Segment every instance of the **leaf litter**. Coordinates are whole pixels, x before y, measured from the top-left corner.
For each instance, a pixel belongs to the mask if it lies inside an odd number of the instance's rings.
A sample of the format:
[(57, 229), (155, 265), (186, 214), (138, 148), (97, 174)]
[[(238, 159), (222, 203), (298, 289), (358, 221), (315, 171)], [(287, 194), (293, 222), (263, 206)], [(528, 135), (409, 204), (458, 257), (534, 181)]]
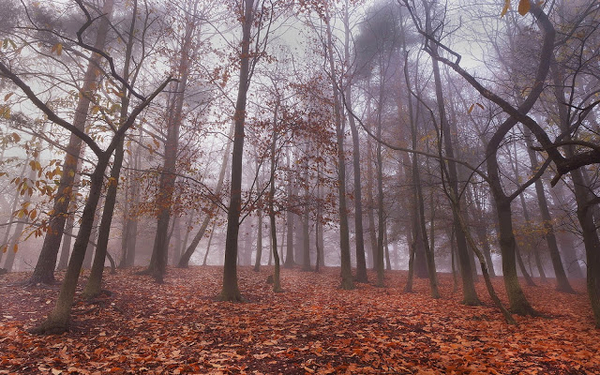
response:
[[(440, 274), (441, 299), (430, 299), (427, 280), (415, 280), (415, 293), (403, 293), (406, 271), (386, 272), (386, 288), (378, 288), (369, 284), (357, 284), (357, 289), (349, 291), (339, 289), (339, 268), (327, 268), (318, 273), (284, 269), (282, 273), (283, 293), (273, 293), (266, 279), (272, 270), (265, 266), (259, 274), (248, 267), (239, 267), (239, 284), (247, 303), (216, 302), (214, 298), (220, 291), (221, 267), (192, 267), (188, 269), (169, 269), (165, 284), (159, 285), (131, 270), (106, 275), (105, 288), (110, 291), (91, 301), (76, 299), (69, 332), (58, 336), (35, 336), (25, 330), (40, 323), (52, 307), (58, 293), (58, 287), (20, 286), (15, 282), (27, 278), (26, 274), (3, 275), (0, 281), (0, 374), (239, 374), (542, 374), (600, 374), (600, 345), (586, 294), (584, 281), (576, 282), (577, 295), (556, 292), (550, 283), (534, 287), (524, 286), (525, 293), (543, 317), (517, 317), (518, 326), (508, 326), (486, 295), (483, 281), (477, 284), (484, 306), (462, 306), (460, 292), (453, 292), (452, 275)], [(500, 277), (493, 281), (502, 299), (506, 301)]]

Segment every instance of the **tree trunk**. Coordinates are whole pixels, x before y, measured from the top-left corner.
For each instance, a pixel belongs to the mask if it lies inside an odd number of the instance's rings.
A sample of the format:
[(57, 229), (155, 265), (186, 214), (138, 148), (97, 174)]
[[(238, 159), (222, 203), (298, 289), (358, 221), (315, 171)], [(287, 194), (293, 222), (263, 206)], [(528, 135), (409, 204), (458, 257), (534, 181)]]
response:
[(308, 189), (306, 189), (306, 197), (304, 210), (303, 217), (302, 229), (303, 245), (303, 265), (302, 269), (305, 271), (311, 271), (310, 246), (310, 225), (308, 193)]
[(262, 224), (263, 226), (262, 217), (262, 210), (260, 209), (258, 210), (257, 225), (257, 248), (254, 269), (255, 272), (259, 272), (260, 270), (262, 254)]
[(225, 249), (225, 255), (223, 279), (223, 284), (219, 299), (223, 301), (243, 301), (238, 287), (237, 270), (238, 240), (242, 199), (242, 186), (243, 158), (247, 94), (250, 82), (250, 55), (251, 31), (254, 20), (254, 0), (244, 0), (245, 7), (244, 11), (243, 26), (242, 48), (240, 58), (240, 69), (238, 94), (236, 103), (234, 121), (235, 125), (231, 174), (230, 202), (228, 209), (228, 218)]
[(216, 224), (213, 224), (208, 241), (204, 257), (203, 256), (203, 261), (202, 265), (205, 266), (207, 265), (207, 261), (211, 245), (213, 238), (215, 232)]
[[(529, 303), (524, 294), (519, 282), (516, 267), (516, 243), (513, 230), (511, 208), (510, 200), (505, 197), (503, 198), (496, 193), (494, 198), (496, 202), (496, 210), (498, 217), (498, 231), (500, 246), (502, 250), (502, 265), (504, 282), (510, 304), (511, 312), (521, 315), (537, 315), (537, 313)], [(492, 159), (488, 159), (488, 169), (490, 164), (494, 163), (495, 157)]]
[[(94, 260), (88, 281), (82, 293), (85, 298), (93, 298), (99, 295), (101, 291), (101, 285), (108, 245), (110, 234), (114, 208), (116, 204), (118, 183), (124, 155), (123, 142), (120, 142), (116, 149), (114, 162), (108, 184), (108, 189), (106, 195), (104, 207), (100, 225), (97, 244), (95, 253)], [(127, 117), (123, 114), (122, 118)]]
[[(49, 220), (49, 225), (36, 266), (29, 280), (31, 284), (43, 283), (50, 284), (55, 283), (54, 271), (63, 234), (69, 206), (73, 196), (72, 192), (74, 184), (74, 178), (77, 173), (78, 159), (82, 146), (82, 140), (73, 133), (70, 136), (63, 165), (63, 170), (52, 209), (52, 214)], [(73, 121), (73, 126), (82, 131), (84, 130), (93, 92), (95, 91), (100, 71), (98, 67), (101, 61), (101, 55), (92, 53), (85, 75)], [(105, 43), (113, 7), (113, 0), (105, 0), (102, 11), (105, 16), (101, 18), (95, 41), (94, 48), (103, 51)]]
[(47, 318), (41, 325), (36, 327), (31, 330), (32, 333), (52, 334), (59, 334), (67, 330), (69, 321), (71, 308), (84, 259), (94, 222), (96, 210), (101, 194), (103, 182), (104, 172), (108, 164), (110, 156), (105, 154), (100, 156), (94, 172), (91, 177), (89, 195), (82, 214), (80, 229), (76, 239), (65, 276), (63, 280), (58, 298), (53, 309)]
[(277, 240), (276, 214), (275, 207), (276, 181), (276, 174), (278, 163), (277, 149), (278, 135), (278, 129), (277, 125), (278, 121), (278, 106), (274, 108), (273, 128), (271, 145), (270, 166), (270, 181), (268, 207), (270, 226), (271, 254), (274, 260), (273, 292), (282, 292), (280, 277), (280, 259), (278, 251)]
[(346, 200), (346, 171), (344, 145), (344, 126), (342, 116), (342, 111), (336, 78), (333, 47), (333, 41), (329, 11), (326, 9), (325, 21), (327, 42), (327, 53), (328, 57), (333, 89), (334, 109), (334, 114), (337, 140), (338, 182), (338, 200), (340, 235), (340, 249), (341, 271), (341, 288), (347, 290), (355, 288), (352, 274), (351, 265), (349, 231)]
[[(212, 218), (210, 215), (206, 215), (201, 225), (199, 230), (186, 250), (179, 261), (177, 267), (182, 268), (188, 268), (189, 262), (199, 243), (204, 236)], [(225, 175), (227, 171), (227, 166), (229, 163), (229, 157), (231, 150), (232, 142), (228, 141), (226, 146), (217, 183), (214, 191), (217, 196), (221, 194)], [(228, 139), (234, 138), (233, 137), (235, 129), (235, 124), (231, 126)]]
[[(556, 290), (569, 293), (575, 293), (568, 280), (562, 261), (555, 234), (554, 227), (552, 224), (552, 218), (549, 211), (545, 192), (542, 179), (539, 179), (534, 182), (539, 207), (543, 223), (544, 231), (544, 236), (548, 245), (556, 279)], [(533, 149), (533, 143), (531, 137), (531, 132), (525, 126), (524, 131), (527, 147), (528, 154), (530, 159), (532, 173), (538, 170), (539, 165), (535, 151)]]
[[(471, 266), (471, 255), (467, 246), (466, 235), (463, 230), (458, 224), (459, 219), (457, 213), (453, 210), (453, 221), (456, 228), (456, 235), (457, 249), (462, 279), (463, 293), (463, 303), (469, 305), (479, 305), (480, 302), (475, 289), (474, 283), (473, 270)], [(432, 60), (437, 102), (444, 148), (447, 158), (454, 158), (453, 136), (446, 115), (439, 64), (435, 58)], [(450, 159), (447, 163), (449, 181), (447, 187), (453, 195), (459, 197), (458, 176), (458, 171), (456, 163)], [(428, 33), (432, 33), (432, 29), (429, 16), (426, 27)], [(431, 12), (431, 6), (428, 2), (424, 1), (427, 13)], [(437, 55), (437, 44), (430, 44), (434, 54)], [(462, 208), (459, 200), (459, 210)]]
[[(356, 281), (362, 283), (367, 283), (368, 281), (364, 241), (363, 213), (362, 202), (362, 186), (360, 162), (360, 140), (354, 117), (351, 114), (348, 118), (352, 136), (353, 148), (354, 196), (354, 211), (355, 240), (356, 262)], [(349, 9), (347, 0), (344, 14), (345, 36), (344, 44), (345, 52), (345, 57), (348, 62), (351, 59), (349, 50), (350, 40)], [(348, 81), (345, 96), (345, 106), (352, 111), (352, 84)]]

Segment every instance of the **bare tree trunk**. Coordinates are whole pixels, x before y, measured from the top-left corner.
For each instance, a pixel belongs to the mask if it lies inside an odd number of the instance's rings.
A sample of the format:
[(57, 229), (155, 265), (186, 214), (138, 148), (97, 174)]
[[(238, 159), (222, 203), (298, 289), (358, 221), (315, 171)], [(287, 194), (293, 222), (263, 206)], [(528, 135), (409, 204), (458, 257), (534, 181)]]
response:
[[(548, 245), (556, 279), (556, 290), (569, 293), (575, 293), (568, 280), (563, 264), (557, 242), (551, 216), (549, 210), (542, 179), (535, 180), (535, 189), (544, 229), (544, 236)], [(531, 137), (531, 133), (528, 128), (524, 127), (524, 133), (527, 146), (527, 150), (531, 164), (531, 169), (534, 174), (538, 170), (539, 165), (535, 151), (533, 149), (533, 143)], [(540, 257), (537, 253), (535, 257)]]
[(341, 279), (341, 289), (354, 289), (354, 283), (352, 275), (350, 251), (349, 230), (346, 201), (346, 172), (344, 146), (344, 134), (342, 114), (342, 109), (340, 101), (336, 77), (333, 48), (333, 43), (329, 12), (326, 7), (325, 23), (327, 35), (327, 53), (329, 61), (329, 65), (334, 93), (334, 111), (338, 151), (337, 149), (338, 171), (338, 186), (340, 238)]
[(260, 270), (262, 254), (262, 246), (263, 248), (262, 239), (262, 228), (263, 224), (262, 219), (262, 210), (260, 209), (258, 210), (257, 225), (257, 248), (254, 269), (255, 272), (259, 272)]
[[(471, 266), (471, 256), (467, 244), (466, 235), (463, 230), (458, 224), (459, 220), (458, 213), (453, 210), (453, 219), (456, 230), (455, 235), (462, 279), (463, 303), (469, 305), (479, 305), (480, 302), (475, 289), (474, 282), (473, 270)], [(437, 102), (444, 148), (447, 158), (454, 158), (454, 149), (452, 133), (446, 115), (442, 85), (440, 74), (439, 62), (434, 58), (432, 60)], [(450, 159), (447, 163), (449, 175), (448, 188), (452, 194), (458, 197), (459, 188), (458, 185), (458, 171), (456, 163)], [(432, 3), (424, 1), (426, 7), (427, 17), (426, 29), (428, 33), (432, 33), (432, 29), (430, 17)], [(435, 55), (437, 55), (437, 45), (432, 43), (431, 47)], [(460, 201), (459, 202), (459, 211), (462, 209)]]
[(202, 265), (205, 266), (207, 265), (207, 261), (210, 249), (214, 234), (216, 226), (216, 225), (214, 222), (213, 224), (208, 241), (204, 257), (203, 256), (203, 261)]
[(250, 83), (250, 55), (251, 31), (254, 20), (254, 0), (244, 0), (243, 34), (241, 46), (239, 84), (234, 120), (235, 126), (231, 173), (230, 203), (228, 209), (228, 220), (226, 237), (223, 282), (222, 290), (219, 299), (225, 301), (243, 301), (238, 287), (237, 270), (238, 240), (242, 199), (242, 186), (243, 158), (247, 95)]
[[(73, 196), (72, 192), (74, 184), (74, 178), (77, 173), (78, 159), (82, 146), (82, 140), (72, 133), (67, 148), (60, 181), (49, 222), (49, 228), (46, 234), (36, 266), (29, 280), (30, 284), (44, 283), (51, 284), (55, 282), (54, 271), (63, 234), (69, 206)], [(101, 61), (101, 55), (92, 53), (85, 75), (73, 121), (73, 125), (80, 131), (84, 130), (93, 92), (95, 91), (100, 71), (98, 67)], [(94, 46), (97, 50), (103, 51), (110, 21), (108, 17), (102, 17), (98, 29)], [(106, 15), (111, 15), (113, 6), (113, 0), (106, 0), (102, 12)]]
[[(201, 225), (199, 230), (192, 240), (190, 244), (179, 260), (177, 267), (182, 268), (188, 268), (189, 262), (199, 243), (203, 237), (210, 223), (212, 218), (210, 215), (206, 215)], [(218, 179), (215, 189), (215, 195), (219, 195), (222, 191), (224, 179), (229, 161), (229, 156), (231, 151), (232, 143), (228, 141), (222, 161)], [(229, 135), (229, 139), (233, 138), (235, 127), (235, 125), (232, 125)]]
[[(108, 185), (99, 231), (98, 238), (94, 260), (88, 281), (82, 293), (85, 298), (93, 298), (100, 294), (101, 290), (101, 285), (108, 245), (114, 211), (116, 205), (119, 180), (124, 157), (124, 139), (122, 139), (117, 146), (115, 150), (115, 154)], [(134, 1), (133, 14), (129, 34), (129, 38), (126, 50), (124, 67), (122, 76), (127, 78), (130, 74), (130, 66), (134, 40), (135, 22), (137, 15), (137, 1)], [(121, 104), (120, 118), (122, 124), (127, 118), (129, 108), (130, 98), (130, 94), (122, 97)], [(124, 93), (128, 91), (124, 84), (121, 89)]]
[[(351, 114), (348, 118), (351, 131), (353, 144), (354, 200), (354, 205), (355, 213), (354, 217), (355, 235), (356, 259), (356, 281), (362, 283), (367, 283), (368, 281), (364, 241), (363, 213), (362, 202), (362, 184), (360, 162), (360, 140), (354, 117)], [(345, 35), (344, 44), (346, 61), (350, 61), (350, 53), (349, 49), (350, 41), (349, 8), (348, 0), (346, 2), (344, 17)], [(352, 84), (348, 81), (345, 96), (345, 106), (352, 110)]]

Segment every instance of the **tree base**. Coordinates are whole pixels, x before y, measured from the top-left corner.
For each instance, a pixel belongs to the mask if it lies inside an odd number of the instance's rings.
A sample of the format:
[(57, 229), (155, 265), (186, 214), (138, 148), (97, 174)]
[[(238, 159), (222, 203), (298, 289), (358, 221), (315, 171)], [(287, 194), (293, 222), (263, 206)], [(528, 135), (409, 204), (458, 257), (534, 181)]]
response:
[(528, 304), (526, 305), (522, 305), (514, 307), (512, 305), (510, 309), (509, 309), (512, 314), (515, 314), (521, 316), (525, 316), (540, 317), (541, 315), (539, 312), (529, 305)]
[(237, 302), (241, 303), (245, 302), (245, 300), (238, 291), (231, 293), (222, 291), (216, 298), (216, 301), (225, 302)]
[(33, 286), (42, 284), (43, 285), (55, 286), (60, 284), (53, 275), (50, 277), (51, 276), (46, 276), (32, 275), (29, 279), (25, 280), (22, 284), (26, 286)]
[(557, 285), (556, 287), (556, 291), (569, 294), (577, 294), (577, 292), (569, 285)]
[(355, 282), (360, 283), (366, 284), (369, 283), (368, 277), (365, 275), (358, 275), (358, 273), (354, 280)]
[(54, 320), (49, 317), (40, 325), (27, 330), (29, 333), (39, 335), (60, 335), (68, 331), (68, 321), (66, 322), (62, 321)]
[(351, 279), (347, 279), (347, 280), (342, 279), (342, 281), (340, 287), (341, 289), (346, 290), (353, 290), (356, 288), (352, 280)]
[(482, 302), (477, 298), (464, 298), (461, 303), (464, 305), (469, 306), (481, 306), (482, 304)]

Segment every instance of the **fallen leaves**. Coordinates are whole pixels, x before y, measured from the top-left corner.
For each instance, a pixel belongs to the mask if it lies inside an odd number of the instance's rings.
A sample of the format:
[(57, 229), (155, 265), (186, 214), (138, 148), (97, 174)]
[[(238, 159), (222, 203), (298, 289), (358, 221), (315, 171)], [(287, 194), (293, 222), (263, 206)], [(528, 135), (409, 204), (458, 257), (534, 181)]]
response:
[[(461, 306), (459, 294), (452, 294), (452, 277), (440, 274), (443, 299), (435, 300), (428, 297), (427, 281), (417, 280), (414, 294), (402, 293), (406, 275), (401, 271), (387, 273), (387, 289), (359, 283), (357, 290), (345, 291), (338, 289), (339, 269), (327, 269), (318, 274), (286, 269), (281, 276), (285, 293), (274, 294), (265, 282), (265, 273), (256, 273), (241, 267), (240, 284), (249, 302), (241, 304), (214, 302), (222, 275), (218, 266), (170, 270), (165, 285), (157, 285), (129, 271), (107, 276), (106, 288), (114, 292), (90, 302), (79, 300), (75, 303), (71, 331), (59, 336), (33, 336), (24, 331), (42, 320), (50, 307), (45, 302), (56, 298), (57, 288), (22, 287), (9, 284), (13, 278), (26, 275), (5, 275), (0, 281), (0, 374), (33, 373), (58, 374), (148, 374), (231, 373), (282, 374), (372, 374), (389, 373), (412, 374), (583, 374), (600, 373), (599, 344), (582, 282), (579, 296), (556, 293), (551, 285), (525, 288), (534, 306), (544, 314), (543, 318), (518, 317), (519, 327), (508, 326), (489, 300), (484, 307)], [(484, 286), (478, 285), (480, 296), (485, 299)], [(496, 278), (497, 288), (501, 290), (502, 280)]]

